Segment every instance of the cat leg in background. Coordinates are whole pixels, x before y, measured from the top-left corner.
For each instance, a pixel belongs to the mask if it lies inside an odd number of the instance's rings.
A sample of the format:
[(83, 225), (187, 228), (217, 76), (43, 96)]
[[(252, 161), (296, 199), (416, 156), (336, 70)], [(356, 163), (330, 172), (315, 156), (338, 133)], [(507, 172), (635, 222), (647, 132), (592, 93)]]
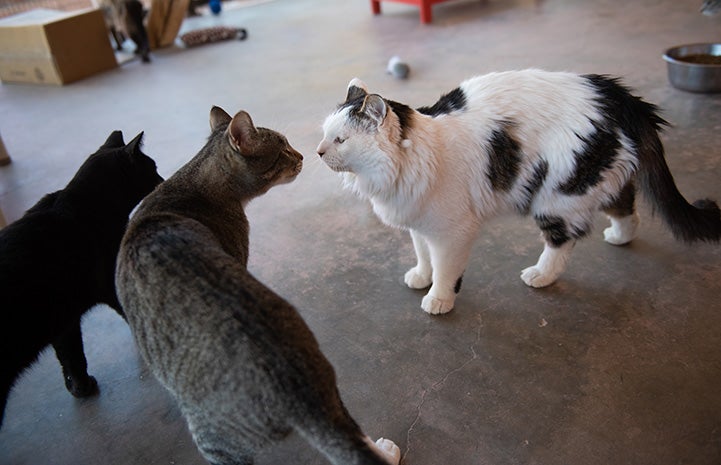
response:
[(149, 54), (150, 48), (147, 31), (144, 25), (144, 18), (145, 14), (142, 3), (138, 0), (125, 0), (124, 5), (125, 10), (123, 19), (125, 28), (132, 41), (136, 44), (136, 54), (141, 56), (142, 62), (146, 63), (150, 62)]
[(424, 296), (421, 306), (428, 314), (443, 314), (453, 310), (456, 296), (460, 289), (460, 283), (468, 261), (473, 243), (476, 237), (477, 230), (471, 231), (466, 231), (462, 234), (457, 234), (440, 238), (425, 238), (430, 251), (432, 270), (432, 284), (428, 293)]
[(80, 320), (80, 319), (73, 323), (62, 333), (52, 343), (58, 360), (61, 364), (66, 388), (74, 397), (87, 397), (98, 393), (98, 389), (97, 382), (94, 377), (88, 375), (87, 370), (87, 362), (84, 354)]
[(602, 208), (611, 222), (611, 227), (604, 229), (604, 238), (606, 242), (615, 245), (623, 245), (629, 243), (635, 238), (640, 219), (634, 208), (635, 198), (635, 187), (633, 182), (628, 182), (621, 191), (618, 197), (610, 204)]
[(432, 272), (430, 252), (426, 240), (417, 232), (410, 230), (410, 234), (412, 239), (417, 259), (417, 265), (409, 270), (404, 277), (404, 281), (411, 289), (424, 289), (430, 286), (432, 282)]

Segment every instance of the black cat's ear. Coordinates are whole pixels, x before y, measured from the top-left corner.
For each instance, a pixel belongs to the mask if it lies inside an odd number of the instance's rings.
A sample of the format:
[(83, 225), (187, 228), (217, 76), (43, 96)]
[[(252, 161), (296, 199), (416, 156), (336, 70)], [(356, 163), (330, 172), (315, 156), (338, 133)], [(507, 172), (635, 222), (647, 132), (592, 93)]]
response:
[(123, 135), (121, 131), (117, 130), (112, 132), (105, 142), (101, 147), (101, 149), (105, 149), (118, 148), (125, 146), (125, 143), (123, 139)]
[(228, 134), (229, 140), (234, 149), (242, 154), (251, 154), (252, 150), (255, 145), (255, 139), (257, 131), (249, 114), (244, 111), (239, 111), (232, 119), (228, 127)]
[(369, 117), (376, 122), (377, 126), (380, 126), (383, 122), (387, 113), (387, 106), (382, 97), (376, 94), (370, 94), (365, 97), (361, 111)]
[(213, 106), (210, 112), (210, 124), (212, 132), (217, 128), (222, 125), (227, 125), (231, 120), (231, 116), (221, 108), (217, 106)]
[(133, 156), (141, 153), (142, 140), (145, 132), (141, 132), (123, 148), (128, 155)]
[(366, 96), (368, 94), (366, 86), (361, 80), (357, 78), (353, 78), (349, 83), (347, 91), (346, 102), (359, 98)]

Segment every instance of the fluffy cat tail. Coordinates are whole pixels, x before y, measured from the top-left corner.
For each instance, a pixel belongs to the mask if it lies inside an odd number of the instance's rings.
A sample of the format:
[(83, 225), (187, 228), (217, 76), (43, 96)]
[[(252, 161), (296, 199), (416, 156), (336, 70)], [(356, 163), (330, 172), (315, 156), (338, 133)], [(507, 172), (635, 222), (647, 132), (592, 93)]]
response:
[[(638, 178), (641, 189), (650, 201), (654, 212), (658, 212), (676, 239), (688, 243), (700, 241), (717, 242), (721, 239), (721, 211), (715, 201), (708, 199), (700, 199), (690, 205), (678, 190), (664, 156), (664, 151), (658, 136), (658, 125), (655, 125), (652, 137), (642, 137), (639, 152), (639, 163)], [(653, 112), (657, 121), (664, 121)]]

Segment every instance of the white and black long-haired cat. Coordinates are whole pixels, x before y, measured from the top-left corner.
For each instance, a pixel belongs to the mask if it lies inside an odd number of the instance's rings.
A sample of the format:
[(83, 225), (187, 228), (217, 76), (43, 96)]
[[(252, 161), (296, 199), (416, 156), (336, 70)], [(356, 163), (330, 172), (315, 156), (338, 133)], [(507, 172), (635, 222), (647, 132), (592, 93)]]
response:
[(97, 393), (97, 381), (88, 374), (81, 333), (81, 317), (96, 304), (105, 303), (123, 315), (115, 291), (114, 278), (116, 258), (130, 212), (162, 179), (157, 172), (155, 162), (141, 151), (142, 133), (125, 145), (121, 131), (114, 131), (99, 149), (85, 161), (65, 188), (45, 196), (20, 219), (0, 230), (0, 382), (0, 425), (2, 420), (8, 394), (19, 374), (33, 363), (44, 348), (51, 343), (61, 365), (66, 387), (74, 396), (83, 397)]
[(324, 136), (316, 151), (331, 169), (341, 172), (346, 186), (371, 202), (375, 212), (386, 224), (410, 230), (418, 263), (404, 275), (407, 286), (420, 289), (432, 286), (422, 302), (422, 309), (434, 315), (452, 310), (472, 245), (484, 220), (507, 210), (534, 217), (543, 234), (546, 245), (536, 265), (524, 269), (520, 277), (528, 286), (541, 287), (552, 284), (563, 272), (575, 242), (589, 233), (596, 211), (603, 210), (612, 223), (604, 232), (606, 242), (623, 245), (633, 239), (639, 220), (634, 208), (636, 183), (679, 241), (718, 241), (721, 233), (721, 217), (717, 204), (705, 199), (690, 205), (678, 191), (667, 165), (658, 132), (665, 123), (655, 106), (635, 97), (616, 79), (598, 75), (580, 75), (530, 69), (490, 74), (469, 79), (430, 106), (415, 109), (368, 92), (362, 81), (355, 79), (349, 83), (346, 99), (323, 123)]
[(144, 200), (131, 221), (119, 252), (117, 275), (118, 294), (140, 351), (154, 374), (176, 398), (200, 452), (212, 465), (250, 465), (258, 451), (295, 431), (324, 453), (336, 465), (398, 465), (400, 450), (389, 440), (370, 441), (345, 409), (337, 390), (334, 369), (319, 349), (318, 342), (295, 308), (259, 281), (247, 269), (249, 224), (243, 209), (247, 203), (276, 185), (293, 181), (302, 168), (302, 157), (281, 134), (266, 128), (256, 128), (247, 112), (238, 112), (233, 118), (216, 106), (211, 111), (212, 134), (199, 153)]

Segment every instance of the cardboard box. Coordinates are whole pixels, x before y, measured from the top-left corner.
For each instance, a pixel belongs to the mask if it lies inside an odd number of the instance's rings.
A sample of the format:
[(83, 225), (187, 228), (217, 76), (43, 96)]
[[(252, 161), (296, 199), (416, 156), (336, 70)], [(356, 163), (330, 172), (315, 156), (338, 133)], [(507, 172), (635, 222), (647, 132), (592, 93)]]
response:
[(37, 9), (0, 20), (0, 79), (4, 82), (19, 82), (63, 85), (118, 66), (109, 38), (109, 34), (101, 10), (91, 9), (72, 12), (62, 12), (53, 10)]
[(147, 22), (147, 30), (149, 41), (149, 45), (152, 50), (166, 47), (173, 45), (184, 19), (187, 15), (190, 0), (152, 0)]

